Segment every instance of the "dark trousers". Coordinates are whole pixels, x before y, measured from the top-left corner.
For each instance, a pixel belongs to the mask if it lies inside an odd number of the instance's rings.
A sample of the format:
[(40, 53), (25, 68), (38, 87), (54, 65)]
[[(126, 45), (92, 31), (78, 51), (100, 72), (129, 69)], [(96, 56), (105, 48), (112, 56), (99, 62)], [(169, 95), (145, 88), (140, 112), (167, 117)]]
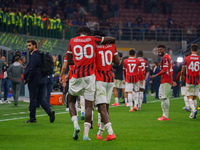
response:
[(175, 97), (179, 97), (180, 91), (180, 81), (178, 81), (176, 86), (174, 87), (173, 88), (173, 96)]
[(32, 121), (36, 120), (36, 116), (35, 118), (36, 112), (36, 104), (38, 100), (39, 103), (48, 115), (50, 115), (51, 110), (49, 106), (45, 100), (43, 96), (44, 90), (44, 84), (40, 84), (34, 85), (36, 84), (30, 84), (29, 82), (28, 86), (30, 98), (30, 104), (29, 108), (30, 114), (30, 121)]
[[(49, 77), (47, 80), (47, 82), (44, 86), (44, 100), (45, 98), (45, 93), (46, 95), (46, 100), (49, 105), (50, 105), (50, 100), (52, 88), (52, 83)], [(47, 91), (47, 95), (46, 93)]]
[(4, 101), (8, 100), (7, 99), (8, 94), (9, 90), (9, 80), (8, 82), (9, 79), (8, 78), (4, 78), (3, 80), (2, 78), (2, 82), (1, 89), (5, 90), (4, 91)]
[(159, 96), (159, 89), (160, 83), (158, 82), (156, 82), (153, 84), (154, 88), (154, 89), (156, 93), (155, 98), (157, 98), (158, 100)]

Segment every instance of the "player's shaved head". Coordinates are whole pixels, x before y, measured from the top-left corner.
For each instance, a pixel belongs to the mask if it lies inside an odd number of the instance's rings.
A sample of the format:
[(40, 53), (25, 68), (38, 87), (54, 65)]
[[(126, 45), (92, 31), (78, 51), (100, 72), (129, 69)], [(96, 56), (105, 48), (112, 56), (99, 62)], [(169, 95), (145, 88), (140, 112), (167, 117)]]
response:
[(139, 57), (143, 57), (143, 51), (139, 50), (141, 51), (138, 51), (137, 56)]
[(78, 35), (82, 35), (80, 34), (86, 35), (90, 35), (91, 33), (90, 29), (87, 27), (82, 27), (78, 29)]
[(107, 36), (105, 33), (100, 30), (96, 30), (93, 32), (93, 36), (97, 35), (100, 36)]

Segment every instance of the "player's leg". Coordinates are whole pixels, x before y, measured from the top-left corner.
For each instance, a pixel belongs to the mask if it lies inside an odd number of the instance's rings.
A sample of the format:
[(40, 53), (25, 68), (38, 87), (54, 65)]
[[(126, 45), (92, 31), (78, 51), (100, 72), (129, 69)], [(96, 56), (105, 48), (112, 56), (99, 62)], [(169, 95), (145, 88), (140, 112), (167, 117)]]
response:
[(113, 106), (118, 106), (119, 104), (118, 95), (117, 88), (119, 88), (120, 80), (117, 80), (116, 78), (115, 83), (115, 87), (113, 89), (115, 100), (116, 101), (112, 104), (110, 105)]
[(122, 88), (122, 90), (125, 102), (125, 106), (129, 106), (127, 99), (127, 93), (125, 92), (125, 88)]
[(163, 113), (162, 117), (158, 118), (159, 121), (164, 121), (162, 120), (168, 121), (169, 119), (169, 108), (170, 104), (169, 97), (171, 88), (171, 84), (167, 83), (164, 83), (160, 85), (159, 92), (159, 97), (161, 101), (161, 106)]
[(133, 110), (133, 94), (132, 96), (133, 88), (133, 83), (130, 83), (126, 82), (125, 87), (125, 91), (128, 92), (128, 100), (130, 108), (130, 110), (128, 111), (132, 112)]
[(133, 108), (136, 112), (138, 110), (138, 106), (139, 96), (139, 84), (141, 83), (137, 82), (133, 84), (133, 88), (134, 92), (133, 91), (134, 94), (133, 99), (134, 97), (133, 101), (134, 99), (134, 108)]
[(199, 91), (199, 85), (192, 85), (186, 84), (187, 94), (189, 100), (189, 104), (191, 108), (191, 113), (189, 117), (189, 118), (193, 118), (196, 119), (197, 111), (196, 109), (197, 105), (197, 99), (196, 101)]
[(84, 96), (80, 96), (81, 110), (81, 120), (84, 120), (85, 116), (85, 101)]
[(85, 141), (90, 140), (88, 134), (89, 136), (89, 130), (91, 127), (91, 123), (92, 113), (94, 102), (93, 104), (95, 92), (95, 76), (93, 73), (93, 75), (85, 77), (83, 77), (84, 83), (84, 90), (85, 106), (85, 111), (86, 109), (85, 116), (84, 131), (83, 140)]
[(82, 87), (83, 89), (82, 84), (82, 78), (77, 78), (79, 79), (72, 78), (71, 80), (70, 78), (69, 85), (70, 89), (69, 87), (68, 100), (69, 110), (71, 118), (71, 119), (74, 125), (74, 130), (73, 139), (76, 140), (79, 138), (80, 126), (79, 128), (77, 114), (76, 104), (77, 96), (82, 94)]
[(139, 87), (140, 85), (139, 93), (139, 97), (138, 106), (138, 110), (141, 110), (141, 108), (143, 100), (144, 94), (145, 84), (145, 80), (143, 80), (143, 84), (141, 86), (141, 81), (140, 83)]

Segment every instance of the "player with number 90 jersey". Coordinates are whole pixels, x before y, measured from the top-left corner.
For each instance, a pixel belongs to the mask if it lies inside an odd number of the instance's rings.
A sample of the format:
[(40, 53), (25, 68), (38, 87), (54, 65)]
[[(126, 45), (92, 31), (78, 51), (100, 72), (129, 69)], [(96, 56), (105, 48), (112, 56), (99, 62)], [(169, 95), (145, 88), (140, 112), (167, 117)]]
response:
[(116, 50), (116, 48), (115, 44), (106, 44), (104, 45), (97, 45), (96, 56), (96, 79), (97, 81), (108, 82), (114, 82), (114, 76), (112, 72), (112, 65), (113, 57), (118, 54)]
[(69, 43), (68, 49), (68, 53), (72, 53), (75, 66), (75, 67), (73, 75), (74, 78), (80, 78), (93, 75), (95, 72), (95, 54), (97, 43), (98, 45), (101, 41), (102, 43), (103, 38), (98, 36), (92, 37), (94, 36), (87, 36), (83, 35), (85, 36), (79, 36), (71, 39)]
[[(161, 71), (157, 74), (160, 76), (161, 76), (161, 84), (163, 83), (167, 83), (172, 84), (173, 78), (173, 63), (171, 57), (166, 53), (162, 58), (160, 63), (160, 67)], [(165, 71), (167, 72), (164, 72)]]
[(199, 56), (195, 54), (191, 54), (191, 55), (186, 57), (183, 62), (183, 66), (187, 67), (186, 68), (186, 83), (190, 84), (197, 85), (199, 84), (199, 80), (200, 64), (200, 58)]
[[(124, 68), (125, 72), (126, 82), (131, 83), (135, 83), (139, 81), (139, 80), (143, 80), (143, 75), (141, 70), (142, 68), (141, 69), (141, 64), (137, 58), (133, 57), (130, 57), (124, 61)], [(139, 69), (140, 71), (138, 74)], [(140, 77), (139, 75), (140, 73)]]

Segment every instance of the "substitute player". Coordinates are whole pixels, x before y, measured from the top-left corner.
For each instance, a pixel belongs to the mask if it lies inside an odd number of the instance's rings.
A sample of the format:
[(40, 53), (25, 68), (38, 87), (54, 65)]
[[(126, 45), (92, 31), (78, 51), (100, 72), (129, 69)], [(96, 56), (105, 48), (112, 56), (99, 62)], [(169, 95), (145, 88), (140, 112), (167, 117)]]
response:
[[(102, 139), (102, 135), (105, 128), (107, 129), (108, 133), (107, 138), (103, 141), (108, 141), (116, 139), (116, 137), (114, 133), (110, 122), (109, 115), (109, 106), (112, 93), (114, 85), (114, 76), (112, 70), (112, 62), (113, 62), (118, 65), (120, 64), (118, 53), (117, 53), (115, 44), (105, 44), (101, 45), (97, 45), (96, 56), (96, 71), (95, 76), (96, 74), (96, 97), (95, 102), (98, 107), (98, 110), (101, 116), (101, 121), (98, 133), (97, 134), (97, 139)], [(104, 33), (98, 30), (95, 30), (93, 34), (93, 35), (106, 36)]]
[(160, 64), (160, 69), (161, 69), (159, 73), (150, 77), (151, 81), (152, 80), (158, 76), (161, 76), (161, 83), (159, 89), (159, 97), (161, 101), (161, 106), (163, 113), (162, 117), (158, 118), (159, 121), (168, 121), (169, 119), (169, 108), (170, 104), (169, 99), (171, 89), (173, 78), (173, 63), (171, 57), (166, 53), (166, 49), (165, 45), (159, 45), (158, 48), (158, 53), (162, 58)]
[(141, 108), (143, 100), (143, 92), (145, 88), (146, 81), (148, 77), (149, 73), (148, 69), (148, 65), (147, 61), (143, 58), (142, 59), (143, 55), (143, 51), (138, 51), (137, 56), (138, 56), (138, 60), (140, 61), (142, 67), (143, 79), (143, 83), (142, 85), (140, 80), (139, 82), (140, 82), (139, 86), (140, 84), (139, 94), (138, 109), (139, 110), (141, 110)]
[(181, 72), (181, 80), (185, 79), (183, 77), (185, 73), (185, 68), (186, 70), (186, 94), (189, 100), (189, 104), (191, 109), (191, 113), (189, 117), (189, 118), (193, 118), (196, 119), (197, 111), (196, 109), (197, 105), (197, 98), (199, 91), (199, 81), (200, 63), (200, 58), (197, 54), (198, 50), (198, 45), (196, 44), (192, 44), (191, 47), (191, 55), (186, 57), (183, 62), (183, 64)]
[[(143, 75), (142, 71), (141, 64), (137, 58), (136, 59), (136, 54), (134, 50), (132, 48), (129, 52), (129, 58), (124, 61), (124, 68), (126, 80), (125, 89), (126, 92), (128, 92), (128, 99), (130, 107), (130, 110), (128, 111), (132, 112), (133, 110), (132, 94), (133, 90), (136, 92), (140, 91), (139, 90), (140, 84), (139, 86), (139, 81), (141, 78), (141, 84), (143, 84)], [(137, 111), (137, 106), (136, 106), (138, 99), (135, 95), (134, 98), (134, 110)]]
[(71, 39), (69, 43), (67, 55), (68, 64), (71, 65), (75, 64), (75, 67), (72, 78), (70, 81), (69, 86), (69, 109), (72, 120), (74, 124), (74, 131), (73, 140), (77, 140), (79, 136), (80, 128), (78, 124), (78, 120), (76, 116), (77, 114), (75, 106), (76, 101), (76, 97), (80, 95), (83, 95), (85, 99), (85, 107), (86, 111), (85, 115), (84, 132), (83, 139), (84, 141), (89, 140), (90, 140), (88, 136), (89, 130), (91, 126), (91, 122), (93, 105), (95, 90), (95, 73), (96, 69), (95, 62), (95, 53), (97, 44), (106, 43), (113, 43), (115, 42), (115, 38), (109, 37), (97, 37), (89, 36), (90, 32), (90, 29), (86, 27), (81, 27), (78, 31), (79, 36), (76, 37)]

